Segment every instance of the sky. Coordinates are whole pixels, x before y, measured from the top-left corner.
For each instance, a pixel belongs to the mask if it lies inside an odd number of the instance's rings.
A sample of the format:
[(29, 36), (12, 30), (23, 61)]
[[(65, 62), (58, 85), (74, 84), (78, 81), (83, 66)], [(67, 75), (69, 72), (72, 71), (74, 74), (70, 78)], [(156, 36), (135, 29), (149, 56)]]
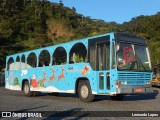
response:
[[(62, 0), (64, 5), (71, 8), (74, 7), (76, 8), (76, 12), (85, 16), (89, 16), (93, 19), (99, 19), (103, 20), (107, 22), (115, 22), (121, 24), (124, 22), (129, 22), (131, 19), (141, 15), (153, 15), (160, 11), (160, 0)], [(49, 0), (50, 2), (59, 3), (60, 0)]]

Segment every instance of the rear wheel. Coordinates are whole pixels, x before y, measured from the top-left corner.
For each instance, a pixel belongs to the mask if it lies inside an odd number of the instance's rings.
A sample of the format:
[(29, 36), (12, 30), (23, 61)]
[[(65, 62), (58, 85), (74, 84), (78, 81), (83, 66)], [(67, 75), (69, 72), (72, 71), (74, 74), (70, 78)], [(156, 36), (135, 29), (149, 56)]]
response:
[(94, 94), (93, 96), (90, 85), (88, 81), (83, 81), (79, 83), (78, 88), (78, 92), (80, 99), (84, 102), (89, 102), (93, 101), (93, 100), (95, 96)]
[(118, 95), (114, 96), (110, 96), (112, 100), (116, 100), (119, 101), (123, 100), (124, 96), (122, 95)]
[(26, 81), (24, 82), (23, 91), (25, 96), (30, 97), (34, 95), (33, 93), (35, 92), (31, 91), (30, 90), (30, 89), (28, 81)]

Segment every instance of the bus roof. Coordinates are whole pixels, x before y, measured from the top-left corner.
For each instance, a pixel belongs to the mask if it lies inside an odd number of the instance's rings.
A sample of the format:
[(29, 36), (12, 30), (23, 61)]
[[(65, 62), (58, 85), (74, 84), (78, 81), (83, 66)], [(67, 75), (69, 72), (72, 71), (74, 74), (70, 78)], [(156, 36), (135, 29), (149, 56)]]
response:
[(145, 38), (135, 35), (131, 34), (123, 33), (115, 33), (114, 36), (115, 34), (115, 39), (119, 41), (132, 42), (142, 44), (146, 44), (146, 42)]

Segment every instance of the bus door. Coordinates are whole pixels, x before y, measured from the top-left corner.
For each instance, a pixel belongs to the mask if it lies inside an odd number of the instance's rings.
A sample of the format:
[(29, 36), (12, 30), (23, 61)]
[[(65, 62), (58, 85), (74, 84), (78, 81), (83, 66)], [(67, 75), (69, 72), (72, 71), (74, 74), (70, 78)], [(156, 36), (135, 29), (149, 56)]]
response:
[(96, 62), (97, 76), (98, 78), (97, 77), (98, 82), (98, 92), (101, 93), (109, 93), (111, 90), (110, 72), (110, 42), (108, 41), (104, 41), (106, 42), (98, 42), (97, 45), (96, 49), (97, 47)]

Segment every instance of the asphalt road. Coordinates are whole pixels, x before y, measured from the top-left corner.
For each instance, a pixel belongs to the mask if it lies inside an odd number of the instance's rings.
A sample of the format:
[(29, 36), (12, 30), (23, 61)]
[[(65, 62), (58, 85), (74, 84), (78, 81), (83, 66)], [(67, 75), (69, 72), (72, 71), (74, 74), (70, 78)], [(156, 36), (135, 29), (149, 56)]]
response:
[[(135, 119), (139, 119), (139, 117), (133, 117), (136, 112), (134, 111), (137, 111), (137, 113), (146, 113), (148, 116), (146, 117), (140, 117), (143, 119), (152, 119), (152, 117), (147, 117), (149, 116), (148, 114), (155, 113), (155, 116), (157, 113), (159, 117), (154, 117), (155, 119), (159, 119), (160, 117), (160, 94), (158, 94), (155, 99), (152, 95), (129, 96), (125, 96), (124, 100), (122, 101), (115, 101), (111, 100), (109, 96), (96, 96), (94, 102), (88, 103), (81, 102), (77, 95), (69, 94), (61, 94), (58, 96), (54, 96), (46, 94), (39, 94), (34, 97), (25, 97), (21, 91), (14, 91), (8, 90), (1, 86), (0, 89), (0, 106), (1, 116), (3, 111), (12, 111), (20, 113), (30, 112), (42, 112), (42, 117), (45, 117), (40, 119), (45, 119), (47, 118), (54, 117), (57, 119), (66, 119), (69, 117), (75, 119), (86, 119), (84, 118), (90, 119), (90, 116), (93, 120), (95, 117), (99, 119), (122, 119), (128, 119), (127, 116), (132, 116), (131, 118)], [(160, 88), (153, 88), (156, 90), (160, 93)], [(116, 115), (121, 117), (113, 117), (111, 116), (116, 116)], [(111, 113), (109, 112), (105, 112), (107, 111), (111, 111)], [(126, 112), (128, 111), (133, 111), (131, 112)]]

